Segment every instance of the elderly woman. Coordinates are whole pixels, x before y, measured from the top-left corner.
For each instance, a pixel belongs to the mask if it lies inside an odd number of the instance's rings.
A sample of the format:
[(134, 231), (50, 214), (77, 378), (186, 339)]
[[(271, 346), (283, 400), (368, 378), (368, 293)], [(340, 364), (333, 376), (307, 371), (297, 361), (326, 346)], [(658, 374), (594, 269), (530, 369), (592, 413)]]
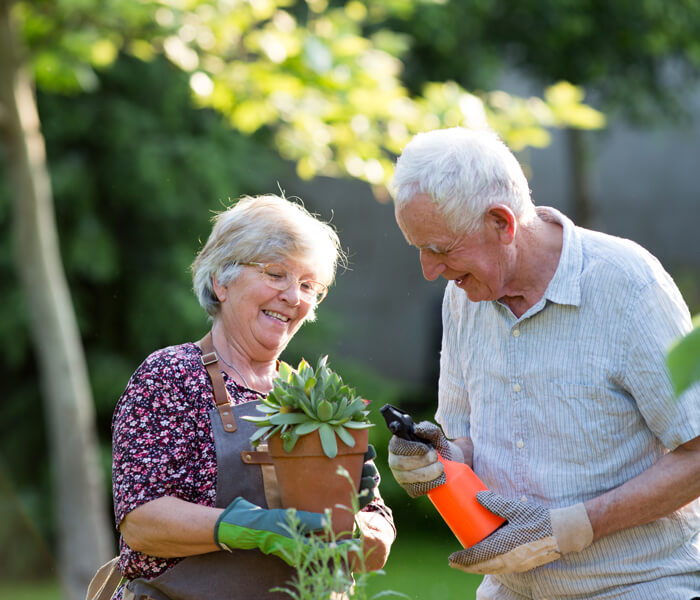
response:
[[(212, 330), (201, 341), (163, 348), (150, 355), (133, 375), (115, 410), (113, 422), (113, 481), (115, 516), (121, 534), (119, 567), (125, 578), (114, 599), (197, 600), (280, 598), (282, 594), (268, 591), (289, 583), (295, 572), (283, 559), (284, 533), (277, 524), (285, 517), (279, 509), (268, 508), (261, 466), (242, 463), (241, 451), (248, 448), (253, 425), (241, 417), (254, 414), (257, 401), (271, 390), (281, 352), (305, 321), (312, 320), (334, 277), (337, 262), (342, 255), (336, 233), (297, 204), (276, 196), (247, 197), (216, 217), (212, 233), (193, 264), (193, 283), (198, 299), (212, 319)], [(365, 540), (366, 568), (373, 571), (384, 565), (395, 534), (391, 513), (375, 490), (373, 499), (356, 517)], [(321, 514), (299, 511), (302, 524), (309, 532), (321, 527)]]

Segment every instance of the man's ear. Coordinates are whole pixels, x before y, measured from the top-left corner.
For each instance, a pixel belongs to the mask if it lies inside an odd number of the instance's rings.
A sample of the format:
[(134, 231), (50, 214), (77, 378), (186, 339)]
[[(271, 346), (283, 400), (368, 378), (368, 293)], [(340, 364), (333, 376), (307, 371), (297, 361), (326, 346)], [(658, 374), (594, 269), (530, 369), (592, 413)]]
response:
[(486, 213), (485, 217), (487, 225), (491, 226), (497, 233), (502, 243), (506, 245), (510, 244), (514, 240), (517, 230), (517, 219), (510, 207), (500, 204), (490, 206)]

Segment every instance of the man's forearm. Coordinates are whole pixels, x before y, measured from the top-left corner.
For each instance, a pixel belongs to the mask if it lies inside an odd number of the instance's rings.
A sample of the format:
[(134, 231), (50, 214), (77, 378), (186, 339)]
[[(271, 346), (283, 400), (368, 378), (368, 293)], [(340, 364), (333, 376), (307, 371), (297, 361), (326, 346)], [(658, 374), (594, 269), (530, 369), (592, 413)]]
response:
[(700, 496), (700, 436), (682, 445), (666, 455), (651, 467), (637, 476), (617, 488), (585, 502), (585, 507), (592, 525), (595, 540), (619, 530), (646, 524), (673, 512)]

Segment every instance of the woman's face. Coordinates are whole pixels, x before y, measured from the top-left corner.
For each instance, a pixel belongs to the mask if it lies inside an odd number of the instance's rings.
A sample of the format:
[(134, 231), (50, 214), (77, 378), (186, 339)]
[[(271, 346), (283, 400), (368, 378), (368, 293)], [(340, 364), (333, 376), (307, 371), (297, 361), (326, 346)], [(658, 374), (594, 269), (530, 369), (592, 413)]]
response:
[[(259, 267), (253, 266), (243, 266), (242, 271), (234, 281), (227, 286), (221, 286), (215, 281), (214, 287), (220, 302), (220, 312), (217, 319), (223, 323), (229, 343), (251, 360), (262, 361), (277, 359), (314, 307), (313, 303), (305, 299), (299, 292), (299, 283), (294, 283), (285, 290), (277, 290), (265, 283)], [(275, 261), (284, 266), (296, 280), (319, 280), (319, 273), (309, 262), (289, 260)]]

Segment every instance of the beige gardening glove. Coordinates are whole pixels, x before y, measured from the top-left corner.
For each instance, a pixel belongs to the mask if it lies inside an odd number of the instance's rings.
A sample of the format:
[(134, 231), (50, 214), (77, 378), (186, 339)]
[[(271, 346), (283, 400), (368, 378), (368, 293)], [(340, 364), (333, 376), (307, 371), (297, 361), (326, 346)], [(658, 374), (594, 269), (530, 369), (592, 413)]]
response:
[(464, 459), (461, 449), (446, 438), (439, 427), (433, 423), (424, 421), (415, 426), (414, 434), (423, 441), (418, 442), (406, 440), (396, 436), (392, 436), (388, 449), (388, 464), (396, 480), (406, 491), (413, 498), (423, 495), (432, 489), (446, 482), (443, 465), (438, 461), (438, 452), (442, 458), (462, 463)]
[(449, 558), (450, 566), (470, 573), (487, 574), (505, 574), (526, 571), (556, 560), (566, 553), (581, 551), (593, 542), (593, 530), (583, 503), (563, 508), (550, 509), (542, 505), (507, 499), (495, 492), (482, 491), (477, 493), (478, 502), (493, 513), (505, 518), (508, 522), (477, 544), (469, 548), (452, 554)]

